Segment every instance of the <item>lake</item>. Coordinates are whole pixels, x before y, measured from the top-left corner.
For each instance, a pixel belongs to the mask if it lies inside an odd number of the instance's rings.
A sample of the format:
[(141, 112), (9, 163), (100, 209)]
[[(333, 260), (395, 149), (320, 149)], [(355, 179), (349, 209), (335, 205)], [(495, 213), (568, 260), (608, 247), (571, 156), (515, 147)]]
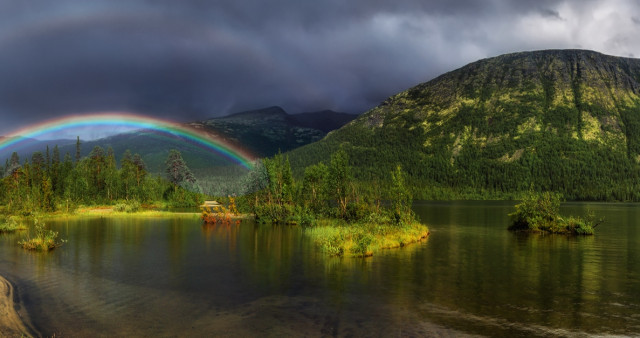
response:
[(432, 233), (426, 241), (364, 259), (327, 257), (317, 250), (299, 227), (256, 225), (248, 221), (238, 226), (203, 226), (197, 218), (95, 218), (47, 221), (68, 243), (48, 254), (23, 251), (16, 243), (25, 233), (0, 235), (0, 273), (15, 285), (23, 311), (29, 312), (33, 328), (43, 335), (76, 336), (273, 336), (330, 335), (349, 336), (453, 335), (532, 336), (600, 334), (640, 335), (640, 204), (566, 203), (561, 208), (562, 214), (586, 215), (589, 208), (607, 221), (590, 237), (575, 237), (514, 234), (506, 230), (514, 202), (417, 202), (413, 208)]

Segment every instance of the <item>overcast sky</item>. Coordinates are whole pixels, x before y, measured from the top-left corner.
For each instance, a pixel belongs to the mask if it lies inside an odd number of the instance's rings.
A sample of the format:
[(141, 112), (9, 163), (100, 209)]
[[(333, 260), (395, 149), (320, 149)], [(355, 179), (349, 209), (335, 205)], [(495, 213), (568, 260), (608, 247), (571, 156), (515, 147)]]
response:
[(353, 113), (365, 112), (393, 94), (479, 59), (516, 51), (559, 48), (583, 48), (620, 56), (640, 56), (640, 9), (635, 0), (512, 1), (500, 0), (269, 0), (0, 0), (0, 134), (52, 117), (102, 111), (122, 110), (184, 121), (201, 119), (278, 104), (291, 113), (329, 109)]

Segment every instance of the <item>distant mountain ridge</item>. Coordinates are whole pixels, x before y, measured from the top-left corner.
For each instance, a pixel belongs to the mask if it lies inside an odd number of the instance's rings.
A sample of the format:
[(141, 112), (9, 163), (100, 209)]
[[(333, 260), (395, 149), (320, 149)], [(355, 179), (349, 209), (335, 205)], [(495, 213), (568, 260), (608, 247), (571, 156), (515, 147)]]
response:
[(266, 157), (274, 155), (279, 151), (284, 152), (291, 150), (303, 145), (318, 141), (330, 131), (334, 130), (355, 119), (358, 115), (335, 112), (330, 110), (298, 114), (288, 114), (283, 108), (276, 106), (236, 113), (223, 117), (218, 117), (198, 122), (190, 123), (191, 126), (205, 128), (209, 131), (246, 149), (260, 157)]
[[(345, 123), (354, 119), (357, 115), (339, 113), (327, 110), (319, 112), (290, 115), (281, 108), (275, 106), (262, 109), (248, 111), (184, 124), (197, 128), (204, 128), (207, 132), (248, 151), (258, 157), (272, 156), (279, 151), (284, 152), (320, 139), (325, 136), (327, 132), (340, 127)], [(118, 160), (127, 149), (140, 154), (152, 172), (161, 173), (164, 169), (164, 162), (170, 149), (179, 149), (190, 167), (195, 170), (229, 165), (229, 163), (208, 151), (184, 142), (163, 137), (149, 131), (142, 130), (124, 133), (100, 139), (87, 141), (81, 140), (81, 155), (86, 156), (95, 146), (112, 147)], [(12, 147), (0, 152), (0, 159), (9, 158), (13, 150), (18, 151), (22, 161), (28, 159), (35, 150), (44, 152), (47, 146), (51, 149), (57, 144), (63, 157), (66, 152), (75, 157), (75, 140), (30, 140), (21, 143), (18, 147)], [(313, 127), (314, 122), (319, 124), (318, 128)]]
[(407, 172), (416, 197), (435, 198), (444, 191), (462, 192), (505, 196), (511, 193), (530, 189), (559, 191), (570, 199), (609, 200), (640, 200), (640, 59), (616, 57), (586, 50), (545, 50), (509, 54), (477, 61), (392, 96), (379, 105), (317, 142), (294, 150), (289, 155), (292, 164), (300, 175), (302, 167), (321, 161), (327, 162), (331, 153), (342, 147), (348, 152), (359, 178), (385, 183), (392, 169), (401, 164)]

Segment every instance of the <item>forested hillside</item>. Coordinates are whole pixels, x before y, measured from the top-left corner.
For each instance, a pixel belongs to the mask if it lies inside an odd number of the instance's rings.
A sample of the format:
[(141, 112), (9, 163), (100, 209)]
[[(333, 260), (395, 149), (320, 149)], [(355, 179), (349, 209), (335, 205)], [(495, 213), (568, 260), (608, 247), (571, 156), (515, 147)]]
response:
[(0, 166), (0, 211), (5, 213), (27, 215), (39, 212), (71, 212), (79, 206), (112, 205), (119, 211), (136, 211), (144, 204), (153, 204), (157, 206), (192, 207), (200, 204), (203, 197), (199, 193), (195, 178), (184, 161), (179, 151), (171, 149), (165, 163), (165, 178), (148, 174), (145, 163), (139, 154), (133, 154), (128, 150), (123, 153), (119, 163), (112, 148), (104, 149), (96, 145), (86, 157), (81, 156), (81, 145), (79, 141), (73, 158), (68, 152), (63, 157), (57, 146), (51, 151), (33, 153), (29, 160), (21, 161), (19, 155), (14, 152), (4, 166)]
[(640, 60), (610, 56), (584, 50), (550, 50), (510, 54), (478, 61), (393, 96), (339, 130), (333, 132), (320, 141), (294, 150), (289, 155), (294, 171), (299, 175), (303, 167), (322, 161), (326, 163), (332, 153), (341, 147), (348, 152), (359, 179), (387, 184), (388, 174), (400, 163), (408, 174), (415, 196), (421, 198), (507, 197), (529, 189), (559, 191), (569, 199), (610, 200), (640, 200)]

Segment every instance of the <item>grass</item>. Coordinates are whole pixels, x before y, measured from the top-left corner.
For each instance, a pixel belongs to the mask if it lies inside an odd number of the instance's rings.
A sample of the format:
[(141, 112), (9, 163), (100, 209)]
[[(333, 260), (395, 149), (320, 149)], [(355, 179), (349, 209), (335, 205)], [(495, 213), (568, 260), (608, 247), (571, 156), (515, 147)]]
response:
[(113, 208), (114, 211), (118, 212), (135, 213), (141, 210), (141, 206), (140, 202), (136, 201), (124, 201), (117, 203)]
[(18, 218), (14, 216), (11, 216), (0, 224), (0, 233), (7, 233), (14, 232), (20, 230), (26, 230), (27, 228), (25, 225), (18, 221)]
[(58, 233), (52, 230), (46, 228), (46, 224), (42, 223), (36, 218), (35, 221), (35, 237), (28, 237), (18, 242), (24, 249), (38, 251), (49, 251), (58, 247), (62, 245), (66, 240), (58, 240)]
[(428, 227), (416, 221), (406, 224), (393, 224), (389, 218), (373, 216), (366, 220), (352, 225), (340, 220), (328, 219), (322, 219), (318, 221), (316, 226), (305, 229), (305, 234), (311, 238), (323, 251), (332, 256), (344, 256), (367, 257), (386, 249), (396, 248), (420, 241), (429, 235)]
[(48, 218), (62, 218), (69, 219), (87, 217), (96, 217), (129, 218), (149, 218), (156, 217), (160, 218), (165, 217), (190, 217), (197, 218), (201, 214), (197, 212), (181, 212), (165, 211), (147, 207), (134, 208), (123, 205), (109, 206), (106, 205), (100, 206), (80, 207), (72, 212), (53, 212), (40, 214), (41, 217)]

